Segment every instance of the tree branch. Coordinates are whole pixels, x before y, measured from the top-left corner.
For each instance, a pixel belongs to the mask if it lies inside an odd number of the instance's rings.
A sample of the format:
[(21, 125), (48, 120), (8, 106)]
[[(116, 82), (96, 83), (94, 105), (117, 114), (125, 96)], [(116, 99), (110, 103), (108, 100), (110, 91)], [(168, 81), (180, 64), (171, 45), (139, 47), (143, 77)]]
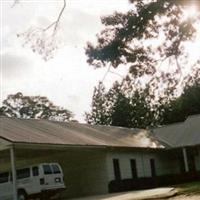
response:
[(61, 18), (66, 7), (66, 0), (63, 0), (63, 6), (59, 13), (59, 14), (56, 20), (44, 29), (42, 30), (45, 31), (49, 29), (53, 26), (54, 26), (54, 28), (53, 35), (56, 31)]
[[(59, 37), (57, 33), (58, 26), (64, 11), (66, 7), (66, 0), (61, 0), (63, 1), (63, 5), (59, 12), (59, 13), (56, 19), (50, 24), (46, 27), (32, 27), (23, 33), (19, 34), (17, 34), (17, 37), (23, 37), (25, 41), (24, 44), (25, 45), (29, 45), (33, 52), (35, 52), (42, 56), (42, 58), (46, 61), (51, 58), (52, 58), (54, 53), (56, 49), (58, 49), (60, 44), (59, 43), (57, 39)], [(21, 0), (14, 0), (15, 5), (16, 3), (17, 2)]]
[(110, 71), (108, 72), (116, 75), (122, 78), (124, 78), (124, 76), (116, 72)]
[(16, 4), (18, 4), (20, 0), (14, 0), (14, 1), (11, 7), (12, 8), (16, 6)]
[(111, 65), (110, 65), (107, 70), (106, 73), (105, 73), (103, 78), (101, 82), (102, 82), (102, 84), (105, 79), (107, 75), (110, 71)]
[(66, 7), (66, 0), (63, 0), (63, 4), (64, 3), (62, 8), (55, 23), (54, 31), (56, 31), (58, 24), (63, 13)]

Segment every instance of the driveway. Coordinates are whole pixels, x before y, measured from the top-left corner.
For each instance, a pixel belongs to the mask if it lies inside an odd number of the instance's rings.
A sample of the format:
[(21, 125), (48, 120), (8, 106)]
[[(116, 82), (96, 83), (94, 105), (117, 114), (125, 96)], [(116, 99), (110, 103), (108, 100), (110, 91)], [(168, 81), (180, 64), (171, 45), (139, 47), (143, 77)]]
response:
[(129, 192), (121, 193), (117, 193), (113, 194), (103, 195), (88, 197), (73, 199), (70, 200), (140, 200), (157, 199), (167, 198), (175, 195), (178, 192), (173, 188), (154, 188), (156, 189), (142, 190)]

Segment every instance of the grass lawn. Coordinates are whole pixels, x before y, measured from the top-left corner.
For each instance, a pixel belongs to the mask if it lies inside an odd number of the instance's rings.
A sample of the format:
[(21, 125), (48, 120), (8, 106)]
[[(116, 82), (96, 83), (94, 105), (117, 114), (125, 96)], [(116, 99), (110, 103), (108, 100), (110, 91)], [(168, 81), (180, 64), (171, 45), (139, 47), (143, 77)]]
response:
[(199, 194), (200, 196), (200, 182), (193, 182), (184, 184), (178, 185), (173, 186), (178, 190), (179, 195), (180, 194), (188, 195), (192, 195)]

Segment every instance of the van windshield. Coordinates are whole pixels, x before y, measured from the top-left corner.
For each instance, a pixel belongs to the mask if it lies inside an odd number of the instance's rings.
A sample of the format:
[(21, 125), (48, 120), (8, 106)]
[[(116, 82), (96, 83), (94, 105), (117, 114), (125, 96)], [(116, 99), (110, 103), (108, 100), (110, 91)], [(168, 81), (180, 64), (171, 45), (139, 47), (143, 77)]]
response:
[(61, 173), (59, 166), (55, 164), (52, 165), (53, 173), (56, 174), (57, 174)]

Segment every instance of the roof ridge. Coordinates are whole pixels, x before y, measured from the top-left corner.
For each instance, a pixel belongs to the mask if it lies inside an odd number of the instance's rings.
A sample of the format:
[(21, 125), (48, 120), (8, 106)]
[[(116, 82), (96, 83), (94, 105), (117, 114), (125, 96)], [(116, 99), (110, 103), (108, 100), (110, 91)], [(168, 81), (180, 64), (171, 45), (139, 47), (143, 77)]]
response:
[(169, 124), (163, 125), (162, 126), (151, 129), (149, 130), (153, 130), (162, 128), (170, 126), (174, 126), (180, 124), (184, 124), (186, 122), (184, 121), (182, 122), (177, 122)]
[(200, 117), (200, 114), (196, 114), (192, 115), (189, 115), (186, 120), (186, 122), (189, 118), (193, 118)]

